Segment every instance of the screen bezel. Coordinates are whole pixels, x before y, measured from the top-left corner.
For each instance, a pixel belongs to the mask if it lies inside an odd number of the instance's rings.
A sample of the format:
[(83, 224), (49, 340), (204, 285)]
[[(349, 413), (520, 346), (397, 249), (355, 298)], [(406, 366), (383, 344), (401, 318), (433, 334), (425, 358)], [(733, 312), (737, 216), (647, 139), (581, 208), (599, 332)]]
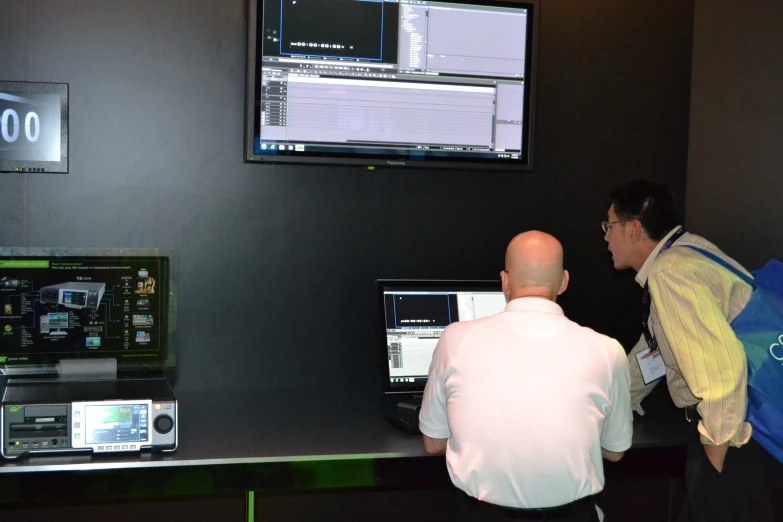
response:
[(379, 279), (375, 281), (378, 305), (377, 340), (380, 370), (383, 378), (383, 393), (387, 395), (410, 394), (422, 394), (426, 385), (426, 381), (417, 383), (391, 385), (391, 378), (388, 357), (384, 292), (390, 288), (402, 291), (410, 287), (420, 290), (446, 289), (450, 291), (502, 291), (502, 285), (500, 280), (416, 280), (390, 279)]
[(406, 155), (381, 155), (313, 152), (311, 156), (299, 153), (280, 155), (256, 155), (254, 146), (259, 133), (261, 64), (259, 60), (262, 42), (257, 36), (262, 21), (264, 0), (247, 0), (247, 30), (245, 107), (244, 162), (262, 164), (338, 165), (368, 167), (476, 169), (508, 171), (528, 171), (533, 170), (535, 122), (535, 94), (536, 88), (540, 0), (510, 0), (502, 1), (480, 0), (469, 1), (461, 0), (444, 0), (456, 4), (519, 8), (528, 8), (533, 15), (528, 27), (527, 37), (528, 59), (526, 63), (526, 87), (523, 109), (528, 118), (523, 122), (523, 153), (520, 161), (506, 161), (499, 159), (482, 159), (458, 157), (450, 159), (434, 158), (414, 159)]
[[(90, 248), (0, 247), (0, 258), (11, 257), (25, 258), (92, 257), (104, 257), (129, 258), (138, 257), (145, 258), (156, 257), (167, 258), (168, 278), (168, 291), (166, 307), (168, 311), (166, 341), (167, 351), (153, 361), (127, 361), (117, 360), (117, 370), (135, 372), (173, 370), (177, 365), (178, 307), (179, 267), (177, 250), (169, 249), (135, 248)], [(0, 367), (0, 375), (23, 375), (58, 374), (60, 364), (14, 364), (2, 363)], [(67, 360), (94, 360), (101, 357), (99, 353), (96, 357), (76, 358), (63, 358)]]
[(19, 94), (60, 94), (60, 116), (61, 120), (60, 145), (60, 161), (0, 160), (0, 172), (15, 173), (68, 174), (69, 170), (69, 84), (65, 83), (33, 82), (0, 81), (0, 92), (7, 92)]

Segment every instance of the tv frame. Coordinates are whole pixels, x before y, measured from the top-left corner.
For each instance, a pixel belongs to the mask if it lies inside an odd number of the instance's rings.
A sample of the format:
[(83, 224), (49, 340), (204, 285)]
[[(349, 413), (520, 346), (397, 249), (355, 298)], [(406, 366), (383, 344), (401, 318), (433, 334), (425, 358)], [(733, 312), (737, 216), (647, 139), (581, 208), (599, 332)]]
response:
[(60, 141), (60, 161), (7, 160), (0, 159), (0, 172), (7, 173), (32, 173), (55, 174), (69, 174), (69, 83), (41, 82), (0, 81), (0, 93), (10, 91), (15, 93), (44, 94), (60, 94), (60, 116), (61, 120)]
[(494, 280), (442, 280), (420, 279), (377, 279), (375, 283), (376, 296), (378, 305), (377, 340), (380, 370), (383, 380), (382, 390), (384, 395), (415, 395), (422, 394), (426, 384), (416, 383), (391, 385), (387, 341), (385, 305), (384, 294), (384, 286), (388, 284), (412, 286), (420, 288), (438, 288), (447, 287), (451, 290), (456, 288), (463, 287), (468, 290), (485, 289), (489, 291), (495, 291), (502, 290), (502, 283), (500, 279)]
[[(168, 257), (168, 288), (167, 305), (168, 309), (167, 338), (167, 353), (154, 361), (122, 362), (118, 360), (117, 367), (118, 373), (162, 372), (176, 369), (177, 363), (179, 266), (179, 252), (173, 249), (153, 248), (76, 248), (54, 247), (0, 247), (0, 257), (40, 257), (44, 258), (89, 256), (100, 257)], [(15, 365), (0, 364), (0, 375), (49, 375), (58, 373), (59, 364), (37, 364)], [(79, 358), (65, 358), (70, 361), (81, 359)], [(83, 360), (89, 361), (94, 359), (84, 358)]]
[(261, 64), (257, 58), (261, 43), (257, 38), (259, 26), (262, 22), (263, 2), (276, 0), (247, 0), (245, 109), (244, 150), (244, 163), (256, 164), (333, 165), (366, 167), (373, 171), (375, 167), (441, 169), (464, 169), (521, 172), (534, 170), (534, 148), (538, 42), (540, 11), (540, 0), (442, 0), (450, 3), (504, 7), (526, 7), (532, 11), (533, 19), (527, 34), (527, 42), (530, 52), (527, 67), (525, 98), (523, 107), (527, 118), (524, 122), (523, 151), (524, 158), (518, 162), (495, 160), (477, 160), (469, 158), (457, 158), (446, 160), (438, 158), (414, 160), (398, 155), (351, 155), (343, 153), (313, 155), (291, 154), (255, 155), (254, 145), (260, 116), (260, 94)]

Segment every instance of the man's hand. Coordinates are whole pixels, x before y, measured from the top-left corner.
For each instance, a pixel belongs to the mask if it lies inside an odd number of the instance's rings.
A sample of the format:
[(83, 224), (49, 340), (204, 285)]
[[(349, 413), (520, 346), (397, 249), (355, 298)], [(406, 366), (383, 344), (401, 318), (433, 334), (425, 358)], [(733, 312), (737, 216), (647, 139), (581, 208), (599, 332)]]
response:
[(708, 459), (715, 469), (720, 473), (722, 473), (727, 452), (729, 448), (729, 444), (725, 444), (718, 446), (703, 444), (704, 449)]
[(601, 448), (602, 453), (602, 457), (606, 460), (612, 462), (619, 462), (622, 458), (625, 452), (615, 452), (609, 451), (603, 448)]

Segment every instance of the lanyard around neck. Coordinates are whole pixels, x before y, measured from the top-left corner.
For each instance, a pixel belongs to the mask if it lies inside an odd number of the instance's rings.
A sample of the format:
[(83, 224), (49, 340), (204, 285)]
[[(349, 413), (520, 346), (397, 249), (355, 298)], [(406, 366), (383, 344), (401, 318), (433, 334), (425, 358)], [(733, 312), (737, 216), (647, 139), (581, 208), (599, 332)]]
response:
[[(654, 351), (658, 349), (658, 343), (650, 329), (648, 323), (651, 307), (651, 298), (649, 288), (649, 277), (645, 283), (642, 296), (642, 324), (644, 337), (650, 350)], [(687, 232), (682, 226), (678, 231), (669, 238), (664, 244), (658, 254), (659, 255), (668, 249)]]

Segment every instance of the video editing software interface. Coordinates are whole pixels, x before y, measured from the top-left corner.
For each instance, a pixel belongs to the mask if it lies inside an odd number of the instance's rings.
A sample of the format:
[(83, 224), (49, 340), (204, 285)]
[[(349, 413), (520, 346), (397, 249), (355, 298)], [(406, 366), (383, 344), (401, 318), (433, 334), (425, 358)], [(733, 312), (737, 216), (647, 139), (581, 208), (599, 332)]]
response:
[(525, 89), (529, 22), (533, 12), (522, 6), (505, 7), (411, 0), (266, 0), (258, 30), (262, 65), (260, 83), (260, 138), (254, 146), (256, 154), (287, 155), (310, 152), (442, 156), (515, 161), (523, 159)]
[(506, 306), (506, 300), (502, 291), (485, 288), (425, 287), (405, 286), (393, 289), (387, 286), (383, 290), (383, 296), (390, 384), (392, 388), (417, 386), (421, 388), (425, 385), (434, 350), (445, 328), (452, 323), (482, 318), (502, 312)]
[(58, 363), (61, 358), (97, 357), (117, 359), (120, 365), (138, 363), (146, 364), (164, 361), (168, 354), (168, 257), (134, 257), (122, 258), (100, 257), (0, 257), (0, 302), (3, 308), (0, 318), (0, 365), (14, 366)]

